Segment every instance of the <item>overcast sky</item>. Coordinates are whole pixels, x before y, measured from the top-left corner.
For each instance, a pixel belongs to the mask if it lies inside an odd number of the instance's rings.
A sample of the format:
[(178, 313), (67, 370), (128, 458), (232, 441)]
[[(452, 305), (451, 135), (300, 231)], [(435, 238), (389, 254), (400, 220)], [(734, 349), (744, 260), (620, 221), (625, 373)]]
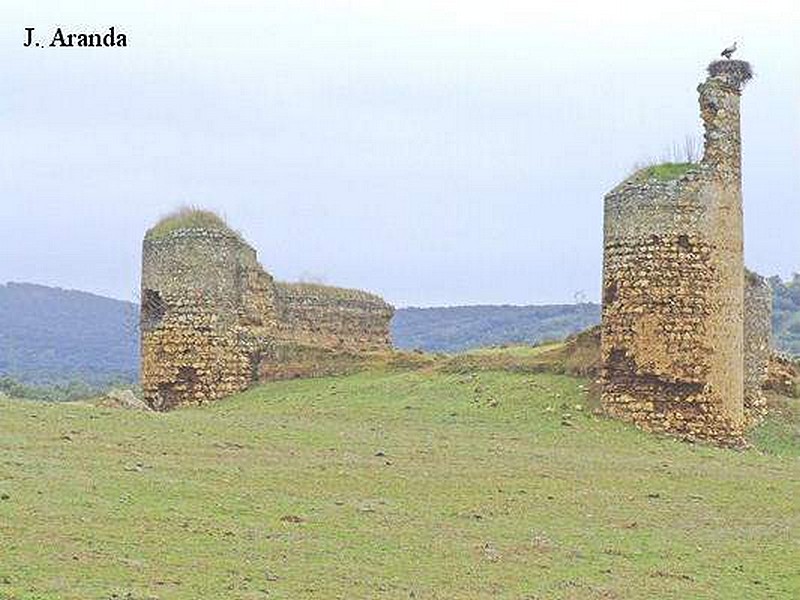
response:
[[(529, 304), (573, 301), (577, 291), (596, 301), (601, 284), (602, 196), (638, 164), (663, 157), (689, 134), (701, 138), (696, 89), (707, 63), (736, 38), (758, 75), (743, 95), (746, 262), (761, 273), (787, 275), (800, 268), (800, 13), (795, 1), (546, 2), (540, 7), (530, 0), (276, 1), (14, 1), (3, 2), (0, 74), (0, 281), (29, 281), (133, 299), (138, 291), (141, 238), (147, 227), (180, 204), (193, 204), (217, 210), (257, 248), (262, 264), (280, 280), (310, 279), (375, 291), (397, 306), (490, 303)], [(67, 30), (104, 29), (112, 25), (128, 35), (128, 48), (89, 49), (23, 48), (25, 26), (49, 35), (59, 24)]]

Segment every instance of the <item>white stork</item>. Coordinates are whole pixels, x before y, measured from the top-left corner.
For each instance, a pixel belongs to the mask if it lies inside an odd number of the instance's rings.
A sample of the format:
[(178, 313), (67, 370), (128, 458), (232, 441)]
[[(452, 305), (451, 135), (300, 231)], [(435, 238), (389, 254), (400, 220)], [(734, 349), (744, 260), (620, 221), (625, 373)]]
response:
[(726, 48), (721, 52), (721, 56), (722, 56), (729, 60), (731, 59), (731, 55), (737, 50), (737, 44), (735, 40), (733, 44), (733, 45)]

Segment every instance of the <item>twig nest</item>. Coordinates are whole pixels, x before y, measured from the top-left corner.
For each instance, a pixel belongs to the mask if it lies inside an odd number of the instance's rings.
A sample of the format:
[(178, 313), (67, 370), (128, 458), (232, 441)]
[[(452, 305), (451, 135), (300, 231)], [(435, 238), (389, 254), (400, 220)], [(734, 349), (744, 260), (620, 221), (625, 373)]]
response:
[(754, 75), (753, 70), (749, 62), (741, 60), (725, 60), (715, 60), (707, 66), (708, 74), (713, 78), (721, 79), (730, 85), (740, 90), (746, 83), (752, 79)]

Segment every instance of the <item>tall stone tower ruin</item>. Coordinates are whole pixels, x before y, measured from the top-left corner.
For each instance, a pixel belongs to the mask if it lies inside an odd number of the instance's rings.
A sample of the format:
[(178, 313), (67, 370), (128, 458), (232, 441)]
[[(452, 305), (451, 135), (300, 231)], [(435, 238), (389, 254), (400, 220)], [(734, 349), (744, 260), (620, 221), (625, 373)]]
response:
[(141, 316), (142, 380), (144, 399), (157, 410), (167, 410), (184, 403), (199, 403), (235, 393), (247, 388), (258, 365), (259, 349), (275, 330), (271, 279), (258, 265), (255, 252), (226, 226), (180, 228), (163, 234), (149, 233), (143, 243)]
[(605, 196), (602, 337), (602, 402), (607, 414), (633, 422), (644, 429), (671, 433), (687, 439), (704, 439), (723, 444), (738, 444), (744, 425), (744, 288), (741, 171), (740, 94), (751, 73), (747, 62), (727, 60), (711, 63), (708, 78), (698, 87), (701, 115), (705, 130), (704, 156), (699, 164), (650, 167), (633, 175)]
[(164, 219), (148, 231), (143, 240), (140, 325), (141, 339), (141, 379), (145, 401), (156, 410), (169, 410), (183, 404), (200, 404), (234, 394), (260, 380), (325, 374), (341, 368), (367, 353), (391, 350), (389, 325), (394, 309), (375, 294), (320, 285), (277, 283), (259, 264), (255, 250), (213, 213), (187, 209)]

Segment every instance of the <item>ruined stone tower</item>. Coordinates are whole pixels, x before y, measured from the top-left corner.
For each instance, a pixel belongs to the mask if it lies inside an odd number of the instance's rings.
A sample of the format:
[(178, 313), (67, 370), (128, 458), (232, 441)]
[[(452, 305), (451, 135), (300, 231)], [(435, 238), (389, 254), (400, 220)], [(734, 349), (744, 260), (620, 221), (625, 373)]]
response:
[(388, 328), (394, 309), (374, 294), (319, 285), (279, 284), (260, 266), (255, 250), (213, 213), (184, 209), (160, 222), (148, 231), (143, 242), (141, 308), (141, 379), (145, 401), (156, 410), (168, 410), (183, 404), (200, 404), (242, 391), (258, 380), (324, 374), (365, 353), (386, 351), (392, 348)]
[(142, 295), (141, 312), (142, 384), (145, 401), (156, 409), (167, 410), (179, 404), (198, 403), (232, 394), (247, 388), (258, 365), (259, 349), (275, 330), (271, 279), (258, 265), (255, 251), (226, 226), (211, 219), (207, 225), (169, 229), (162, 234), (154, 227), (144, 239), (142, 259)]
[(738, 444), (744, 425), (744, 319), (744, 283), (741, 180), (740, 93), (751, 75), (748, 63), (727, 60), (711, 63), (707, 80), (699, 86), (700, 108), (705, 130), (704, 156), (699, 164), (652, 167), (636, 173), (606, 195), (604, 210), (604, 246), (601, 385), (603, 407), (610, 415), (631, 421), (645, 429), (668, 432), (689, 439), (704, 439), (725, 444)]

